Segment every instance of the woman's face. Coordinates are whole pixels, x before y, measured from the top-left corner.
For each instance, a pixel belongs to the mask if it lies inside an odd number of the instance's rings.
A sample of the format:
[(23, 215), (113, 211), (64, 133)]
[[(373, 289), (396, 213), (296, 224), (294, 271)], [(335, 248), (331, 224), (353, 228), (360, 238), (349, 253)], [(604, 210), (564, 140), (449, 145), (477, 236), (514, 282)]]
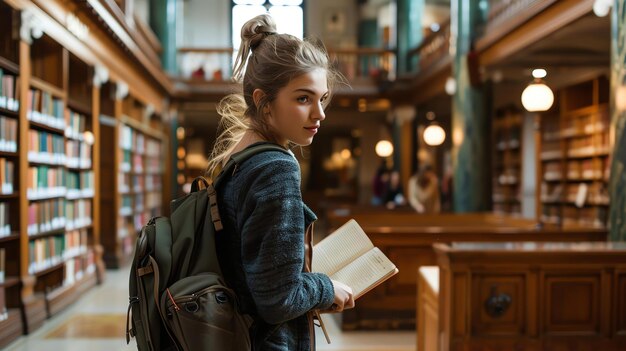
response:
[(272, 128), (278, 137), (280, 143), (284, 145), (289, 141), (298, 145), (310, 145), (322, 122), (325, 118), (322, 102), (328, 97), (327, 75), (325, 70), (317, 69), (292, 79), (286, 86), (279, 90), (275, 100), (270, 105), (270, 115), (268, 120)]

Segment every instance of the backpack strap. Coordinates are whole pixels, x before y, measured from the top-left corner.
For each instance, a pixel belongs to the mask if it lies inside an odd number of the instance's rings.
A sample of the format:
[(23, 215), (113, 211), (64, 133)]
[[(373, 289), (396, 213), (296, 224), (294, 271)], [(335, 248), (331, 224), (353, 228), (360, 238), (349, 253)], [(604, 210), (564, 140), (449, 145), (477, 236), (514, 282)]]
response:
[(204, 188), (208, 188), (209, 186), (209, 182), (204, 177), (200, 176), (197, 176), (193, 181), (191, 185), (191, 188), (190, 193), (192, 193), (200, 190), (200, 184), (201, 182), (204, 186)]
[[(267, 142), (260, 142), (249, 146), (243, 150), (232, 155), (222, 170), (215, 179), (214, 184), (207, 184), (207, 192), (211, 209), (211, 216), (216, 232), (221, 231), (223, 227), (219, 213), (217, 202), (217, 194), (215, 189), (224, 181), (235, 173), (237, 169), (237, 167), (253, 155), (267, 151), (279, 151), (290, 155), (290, 152), (286, 149), (276, 144)], [(192, 186), (192, 192), (193, 190), (193, 186), (198, 178), (197, 177)]]

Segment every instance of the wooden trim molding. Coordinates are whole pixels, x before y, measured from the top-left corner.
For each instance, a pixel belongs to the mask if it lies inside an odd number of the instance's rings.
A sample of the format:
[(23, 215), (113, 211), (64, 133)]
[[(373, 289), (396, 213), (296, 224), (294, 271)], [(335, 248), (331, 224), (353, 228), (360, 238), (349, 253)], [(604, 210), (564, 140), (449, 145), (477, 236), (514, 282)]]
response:
[[(499, 39), (489, 35), (486, 36), (477, 42), (477, 49), (480, 53), (480, 63), (484, 66), (489, 66), (497, 63), (511, 56), (527, 47), (533, 43), (553, 33), (574, 21), (591, 12), (594, 0), (563, 0), (559, 1), (555, 1), (553, 5), (544, 9), (538, 14), (516, 28), (511, 30)], [(502, 30), (506, 31), (504, 24), (503, 27), (493, 28), (490, 32), (498, 32)]]
[[(140, 48), (133, 43), (133, 47), (124, 50), (111, 34), (107, 32), (88, 15), (76, 8), (76, 4), (56, 0), (36, 1), (43, 6), (39, 8), (35, 3), (25, 0), (7, 0), (9, 4), (18, 9), (31, 11), (41, 23), (46, 33), (82, 60), (91, 65), (100, 64), (108, 68), (111, 80), (128, 84), (130, 92), (144, 103), (153, 105), (157, 113), (162, 112), (164, 96), (172, 95), (173, 89), (173, 84), (162, 69), (153, 65), (141, 52)], [(68, 14), (72, 14), (87, 25), (90, 29), (85, 38), (79, 39), (63, 25)], [(137, 58), (129, 61), (129, 56)], [(127, 51), (131, 49), (131, 56)]]

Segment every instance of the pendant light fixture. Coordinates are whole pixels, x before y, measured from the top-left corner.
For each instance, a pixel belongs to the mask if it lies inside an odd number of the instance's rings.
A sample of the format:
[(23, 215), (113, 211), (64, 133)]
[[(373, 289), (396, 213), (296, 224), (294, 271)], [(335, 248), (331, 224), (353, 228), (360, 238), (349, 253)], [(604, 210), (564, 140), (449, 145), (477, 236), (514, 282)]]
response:
[(375, 149), (375, 151), (378, 156), (382, 158), (385, 158), (391, 156), (393, 152), (393, 145), (390, 141), (386, 140), (381, 140), (376, 144)]
[(427, 128), (424, 131), (423, 136), (424, 140), (428, 145), (432, 146), (436, 146), (440, 145), (445, 141), (446, 135), (445, 131), (442, 127), (438, 125), (438, 123), (434, 121), (435, 117), (435, 113), (431, 111), (426, 114), (426, 118), (431, 121)]
[(554, 95), (552, 91), (545, 83), (543, 79), (547, 74), (546, 69), (535, 69), (532, 73), (534, 81), (525, 88), (521, 96), (521, 102), (525, 109), (530, 112), (540, 112), (549, 110), (554, 101)]

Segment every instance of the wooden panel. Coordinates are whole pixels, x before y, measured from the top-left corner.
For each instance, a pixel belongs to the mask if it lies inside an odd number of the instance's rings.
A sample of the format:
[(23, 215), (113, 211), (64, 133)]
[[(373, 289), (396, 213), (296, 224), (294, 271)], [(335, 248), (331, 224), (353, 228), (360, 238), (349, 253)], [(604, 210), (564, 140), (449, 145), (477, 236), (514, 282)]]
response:
[(19, 309), (8, 309), (7, 314), (7, 319), (0, 321), (0, 349), (2, 349), (16, 339), (22, 335), (23, 329), (22, 317)]
[(468, 332), (466, 316), (468, 315), (468, 309), (467, 302), (470, 291), (468, 285), (468, 274), (464, 273), (452, 272), (452, 282), (451, 286), (453, 298), (452, 299), (451, 311), (453, 311), (452, 318), (452, 337), (465, 336)]
[(544, 312), (545, 320), (545, 332), (550, 334), (567, 333), (573, 332), (595, 334), (599, 332), (600, 296), (600, 275), (576, 276), (565, 276), (549, 276), (545, 278), (545, 305)]
[(435, 263), (428, 256), (432, 256), (432, 250), (428, 248), (398, 247), (388, 247), (382, 249), (390, 259), (399, 268), (399, 273), (385, 285), (386, 294), (390, 296), (395, 295), (403, 295), (410, 294), (414, 296), (416, 289), (416, 273), (419, 267)]
[[(417, 329), (417, 350), (422, 351), (437, 350), (439, 337), (439, 306), (438, 281), (434, 281), (429, 284), (426, 274), (439, 276), (439, 268), (434, 266), (421, 268), (417, 275), (417, 284), (418, 288), (417, 299), (417, 313), (416, 317)], [(431, 286), (431, 284), (436, 284), (436, 286)]]
[(497, 274), (499, 275), (483, 274), (472, 276), (472, 313), (471, 317), (472, 335), (504, 335), (513, 336), (523, 334), (526, 319), (525, 312), (525, 307), (527, 303), (525, 294), (526, 288), (526, 275)]
[(618, 275), (616, 280), (617, 284), (617, 290), (616, 295), (617, 299), (616, 303), (617, 303), (616, 309), (617, 313), (617, 323), (616, 332), (622, 335), (626, 335), (626, 272)]

